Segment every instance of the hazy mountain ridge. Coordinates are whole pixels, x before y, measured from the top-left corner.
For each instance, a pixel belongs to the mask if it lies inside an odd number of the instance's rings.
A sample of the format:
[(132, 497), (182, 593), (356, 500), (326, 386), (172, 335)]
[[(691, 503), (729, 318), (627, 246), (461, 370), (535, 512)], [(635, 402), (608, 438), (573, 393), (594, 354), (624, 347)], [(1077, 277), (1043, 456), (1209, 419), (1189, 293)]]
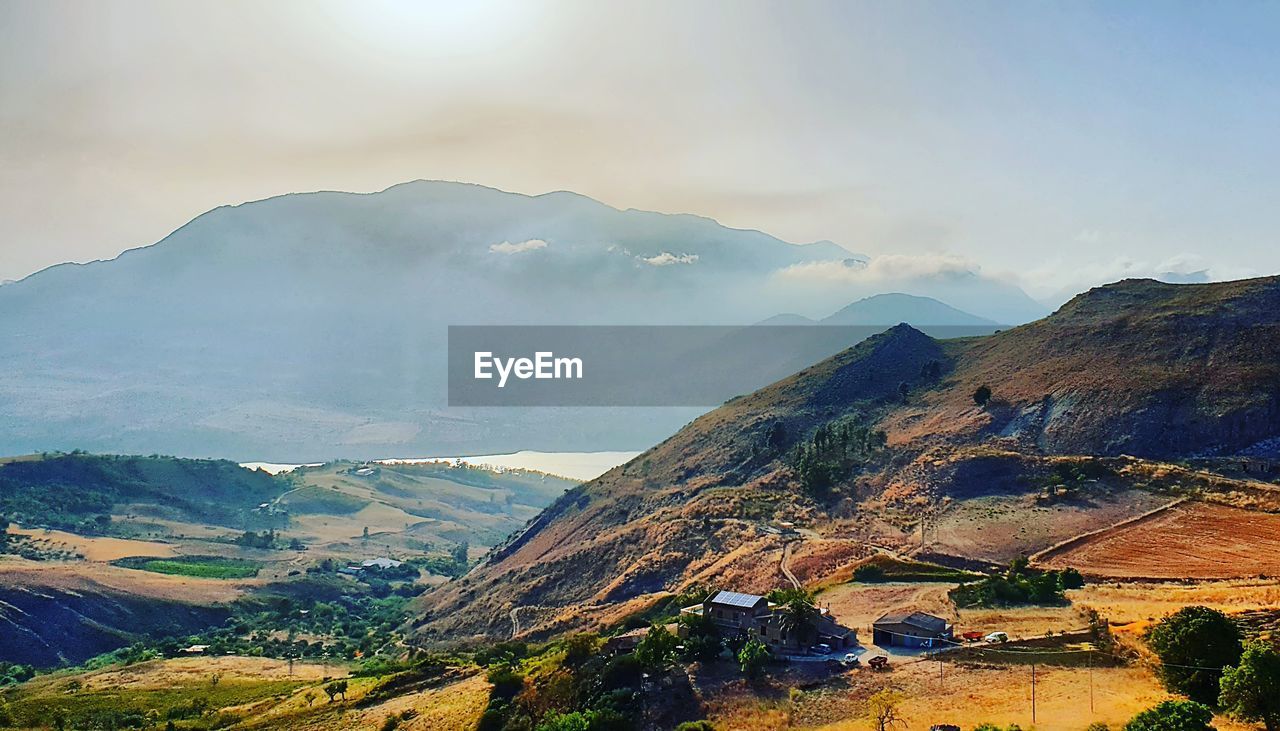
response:
[(527, 196), (466, 184), (416, 181), (371, 194), (325, 192), (296, 194), (211, 210), (156, 244), (126, 252), (114, 260), (50, 268), (0, 290), (0, 365), (9, 377), (0, 386), (0, 408), (7, 416), (0, 454), (72, 448), (284, 461), (515, 450), (630, 449), (668, 434), (698, 412), (510, 411), (497, 421), (491, 412), (444, 408), (444, 335), (450, 324), (727, 324), (750, 322), (792, 306), (807, 290), (775, 276), (794, 265), (863, 259), (828, 241), (796, 246), (757, 231), (726, 228), (707, 218), (616, 209), (572, 192)]

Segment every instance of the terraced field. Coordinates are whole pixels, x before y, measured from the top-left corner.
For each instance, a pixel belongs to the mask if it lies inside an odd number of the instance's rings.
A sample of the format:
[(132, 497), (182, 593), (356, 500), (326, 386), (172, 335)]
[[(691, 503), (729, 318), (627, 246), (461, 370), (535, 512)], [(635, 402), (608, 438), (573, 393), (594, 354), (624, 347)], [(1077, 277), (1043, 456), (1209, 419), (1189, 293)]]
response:
[(1051, 568), (1074, 567), (1087, 575), (1109, 578), (1192, 579), (1224, 579), (1274, 575), (1280, 571), (1280, 515), (1214, 504), (1193, 502), (1179, 505), (1103, 531), (1085, 536), (1039, 556), (1038, 563)]

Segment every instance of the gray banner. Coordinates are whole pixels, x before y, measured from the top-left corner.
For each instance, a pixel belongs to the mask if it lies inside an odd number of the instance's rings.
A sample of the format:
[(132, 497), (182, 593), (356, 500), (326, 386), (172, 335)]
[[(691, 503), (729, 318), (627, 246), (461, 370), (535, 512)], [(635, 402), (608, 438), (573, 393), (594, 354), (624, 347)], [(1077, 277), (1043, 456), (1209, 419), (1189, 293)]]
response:
[[(742, 327), (696, 326), (450, 326), (448, 330), (448, 397), (450, 406), (715, 406), (797, 372), (890, 327), (886, 326), (758, 326)], [(936, 338), (946, 338), (989, 334), (993, 328), (941, 326), (918, 328)]]

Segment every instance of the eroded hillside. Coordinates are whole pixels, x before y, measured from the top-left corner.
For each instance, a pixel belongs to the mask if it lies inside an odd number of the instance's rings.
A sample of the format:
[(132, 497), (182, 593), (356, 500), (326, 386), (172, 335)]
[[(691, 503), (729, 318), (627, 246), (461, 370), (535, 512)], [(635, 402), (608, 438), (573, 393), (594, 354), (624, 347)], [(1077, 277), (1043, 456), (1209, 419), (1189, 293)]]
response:
[[(1043, 549), (1064, 538), (1049, 528), (1059, 522), (1080, 533), (1137, 515), (1164, 499), (1205, 492), (1217, 501), (1275, 510), (1275, 487), (1247, 476), (1224, 488), (1214, 466), (1172, 474), (1163, 464), (1171, 459), (1274, 452), (1280, 430), (1280, 337), (1274, 317), (1280, 303), (1280, 278), (1211, 285), (1169, 285), (1146, 281), (1126, 281), (1089, 291), (1044, 320), (983, 338), (939, 342), (903, 324), (817, 365), (711, 412), (628, 464), (564, 495), (466, 577), (422, 597), (417, 635), (421, 642), (461, 639), (471, 635), (545, 634), (575, 626), (609, 624), (665, 594), (696, 582), (761, 592), (787, 581), (780, 570), (787, 541), (799, 540), (810, 563), (831, 572), (873, 549), (924, 551), (943, 542), (938, 526), (968, 503), (994, 501), (977, 519), (978, 530), (1001, 510), (1035, 518), (1047, 526), (1040, 535), (1008, 530), (966, 533), (953, 525), (959, 553), (973, 552), (994, 561)], [(982, 385), (991, 390), (990, 400), (974, 398)]]

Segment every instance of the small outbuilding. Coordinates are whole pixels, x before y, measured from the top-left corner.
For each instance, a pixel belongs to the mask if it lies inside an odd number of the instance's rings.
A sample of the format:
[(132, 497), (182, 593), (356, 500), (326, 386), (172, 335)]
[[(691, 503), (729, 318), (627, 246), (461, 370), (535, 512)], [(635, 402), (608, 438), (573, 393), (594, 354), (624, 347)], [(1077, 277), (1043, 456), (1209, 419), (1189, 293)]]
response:
[(873, 642), (879, 646), (893, 646), (915, 648), (931, 648), (949, 645), (953, 638), (953, 627), (943, 618), (922, 612), (886, 614), (873, 623)]

